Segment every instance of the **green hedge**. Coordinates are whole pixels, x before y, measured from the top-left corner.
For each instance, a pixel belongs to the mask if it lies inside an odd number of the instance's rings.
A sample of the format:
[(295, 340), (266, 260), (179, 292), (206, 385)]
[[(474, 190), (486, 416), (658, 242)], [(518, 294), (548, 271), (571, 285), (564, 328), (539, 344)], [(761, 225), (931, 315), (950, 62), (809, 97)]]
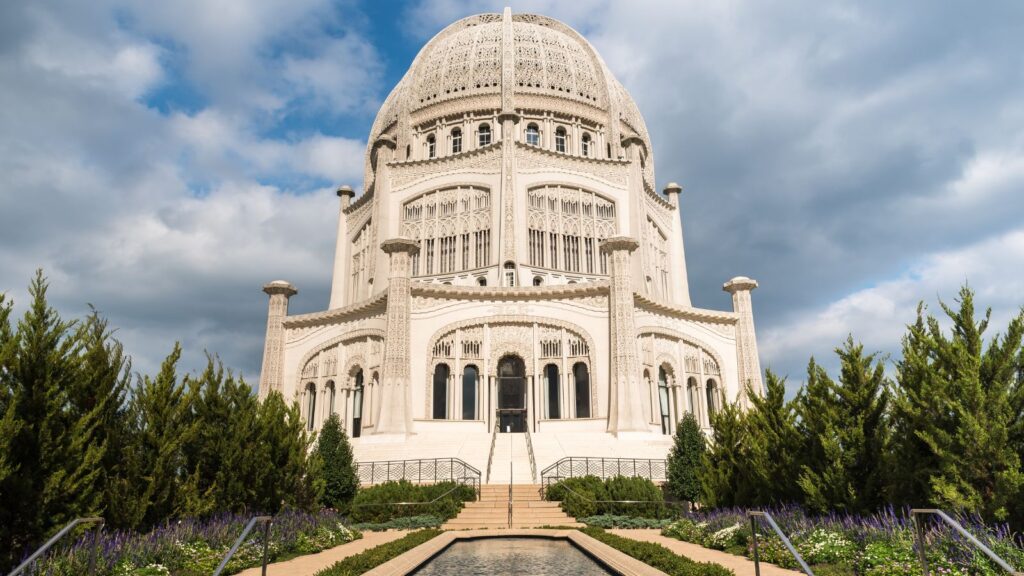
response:
[(736, 576), (733, 571), (718, 565), (709, 563), (699, 563), (684, 557), (677, 555), (665, 547), (655, 543), (638, 541), (608, 533), (599, 528), (588, 527), (580, 530), (584, 533), (646, 564), (673, 576)]
[(434, 529), (426, 529), (411, 533), (397, 540), (380, 545), (344, 559), (328, 568), (316, 573), (315, 576), (355, 576), (366, 572), (440, 535), (443, 531)]
[[(360, 523), (364, 522), (383, 523), (397, 518), (426, 515), (437, 516), (443, 520), (452, 518), (460, 512), (464, 502), (474, 500), (477, 495), (472, 487), (449, 481), (431, 485), (417, 485), (404, 480), (387, 482), (360, 489), (353, 500), (350, 511), (350, 517), (353, 522)], [(425, 503), (421, 505), (395, 505), (401, 502), (410, 502)], [(436, 503), (432, 501), (448, 493)]]
[[(599, 515), (613, 515), (652, 518), (663, 518), (671, 515), (671, 509), (665, 505), (662, 490), (651, 481), (645, 478), (619, 476), (603, 480), (595, 476), (584, 476), (564, 479), (548, 487), (545, 497), (550, 501), (559, 501), (564, 512), (572, 517), (581, 518)], [(627, 504), (602, 502), (602, 501), (635, 501), (640, 503)]]
[(435, 515), (425, 514), (421, 515), (395, 518), (386, 522), (369, 522), (352, 525), (353, 529), (361, 531), (408, 530), (426, 528), (435, 528), (441, 526), (445, 520)]
[[(577, 518), (578, 521), (591, 526), (607, 529), (612, 528), (635, 529), (663, 529), (672, 525), (674, 519), (666, 518), (661, 519), (638, 517), (623, 515), (615, 515), (607, 514), (587, 517)], [(361, 526), (356, 528), (362, 530)]]

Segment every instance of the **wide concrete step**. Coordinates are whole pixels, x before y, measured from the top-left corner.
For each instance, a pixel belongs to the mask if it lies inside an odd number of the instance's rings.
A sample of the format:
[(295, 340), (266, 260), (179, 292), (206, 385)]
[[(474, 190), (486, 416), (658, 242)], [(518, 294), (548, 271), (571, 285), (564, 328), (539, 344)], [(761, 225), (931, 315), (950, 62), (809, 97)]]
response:
[[(513, 504), (516, 508), (523, 507), (533, 507), (537, 508), (558, 507), (558, 503), (538, 500), (514, 500)], [(496, 500), (494, 501), (476, 501), (467, 503), (466, 506), (468, 507), (483, 508), (481, 507), (507, 509), (508, 500)]]

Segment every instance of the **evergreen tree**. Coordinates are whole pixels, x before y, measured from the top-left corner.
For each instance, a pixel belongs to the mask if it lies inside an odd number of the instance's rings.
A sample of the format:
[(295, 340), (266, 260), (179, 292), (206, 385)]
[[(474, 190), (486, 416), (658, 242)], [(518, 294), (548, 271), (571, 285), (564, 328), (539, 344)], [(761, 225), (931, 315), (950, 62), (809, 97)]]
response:
[(277, 511), (285, 505), (306, 509), (314, 508), (320, 497), (315, 488), (313, 477), (309, 473), (314, 456), (310, 448), (312, 440), (307, 433), (296, 402), (288, 406), (278, 392), (271, 392), (260, 404), (258, 415), (259, 429), (255, 446), (262, 451), (259, 469), (263, 472), (254, 479), (256, 492), (255, 497), (257, 509), (272, 513)]
[(798, 477), (799, 465), (800, 437), (796, 428), (796, 415), (793, 403), (785, 401), (785, 380), (768, 370), (766, 374), (766, 393), (764, 397), (752, 393), (748, 395), (753, 405), (746, 417), (747, 424), (741, 449), (743, 456), (743, 466), (739, 472), (743, 479), (737, 499), (739, 505), (752, 505), (787, 504), (801, 501), (802, 493), (794, 479)]
[(136, 424), (134, 447), (138, 458), (137, 477), (130, 480), (141, 488), (133, 526), (149, 527), (167, 519), (177, 517), (188, 508), (183, 490), (185, 468), (184, 447), (195, 440), (198, 427), (194, 419), (190, 417), (192, 398), (190, 391), (178, 381), (176, 369), (181, 353), (180, 345), (176, 343), (171, 353), (163, 362), (156, 378), (144, 377), (137, 385), (132, 400), (132, 409)]
[(673, 439), (674, 443), (667, 460), (668, 492), (680, 500), (694, 503), (699, 500), (701, 493), (701, 486), (699, 476), (700, 469), (706, 448), (704, 435), (696, 419), (692, 413), (687, 413), (679, 422)]
[(1024, 335), (1024, 312), (1011, 320), (1005, 335), (994, 335), (985, 348), (983, 335), (988, 327), (991, 311), (986, 311), (984, 319), (976, 320), (972, 290), (964, 286), (959, 293), (959, 310), (942, 304), (942, 309), (952, 322), (951, 335), (947, 337), (936, 318), (923, 315), (923, 305), (918, 307), (918, 316), (904, 339), (902, 360), (897, 363), (897, 384), (893, 410), (894, 449), (889, 457), (890, 471), (889, 491), (894, 502), (918, 505), (926, 503), (940, 507), (978, 512), (988, 519), (1008, 519), (1024, 484), (1020, 455), (1011, 442), (1019, 415), (1013, 411), (1019, 376), (1021, 342)]
[(744, 483), (746, 478), (744, 446), (746, 433), (746, 421), (743, 411), (735, 404), (727, 404), (711, 417), (712, 435), (708, 448), (704, 453), (699, 475), (701, 490), (701, 503), (713, 507), (728, 507), (740, 505), (741, 493), (746, 489)]
[[(9, 471), (0, 486), (0, 526), (4, 558), (0, 559), (9, 563), (27, 547), (37, 543), (54, 527), (65, 523), (80, 514), (95, 513), (101, 509), (101, 494), (98, 488), (99, 464), (106, 446), (95, 441), (98, 422), (95, 410), (77, 410), (69, 393), (79, 375), (79, 344), (75, 336), (75, 323), (62, 320), (46, 300), (47, 284), (39, 270), (29, 287), (31, 302), (13, 337), (9, 328), (4, 328), (4, 364), (0, 370), (4, 374), (6, 407), (1, 425), (12, 433), (4, 441), (7, 447), (4, 467)], [(10, 473), (16, 465), (18, 473)]]
[(856, 344), (850, 336), (842, 347), (835, 350), (841, 361), (841, 375), (838, 383), (830, 379), (824, 370), (812, 360), (808, 368), (808, 382), (797, 402), (800, 421), (798, 428), (802, 434), (805, 447), (801, 474), (798, 481), (808, 507), (818, 511), (842, 510), (849, 512), (869, 512), (881, 505), (883, 459), (887, 435), (886, 414), (888, 395), (883, 363), (877, 361), (874, 354), (864, 354), (862, 345)]
[(354, 497), (359, 484), (354, 465), (352, 449), (345, 432), (342, 428), (338, 414), (331, 414), (324, 424), (320, 432), (316, 450), (316, 457), (320, 459), (324, 484), (321, 503), (329, 508), (344, 510)]

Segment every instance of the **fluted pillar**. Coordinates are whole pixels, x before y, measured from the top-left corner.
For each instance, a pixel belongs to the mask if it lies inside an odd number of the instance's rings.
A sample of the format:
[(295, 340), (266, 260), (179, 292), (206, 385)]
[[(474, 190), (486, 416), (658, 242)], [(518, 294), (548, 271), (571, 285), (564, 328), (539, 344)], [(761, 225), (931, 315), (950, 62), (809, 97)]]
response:
[(405, 238), (395, 238), (384, 241), (381, 245), (382, 251), (389, 255), (390, 269), (387, 299), (386, 327), (382, 368), (381, 400), (378, 417), (373, 434), (404, 435), (412, 432), (409, 346), (410, 342), (410, 257), (419, 251), (418, 242)]
[(671, 295), (674, 302), (684, 306), (691, 306), (688, 285), (688, 281), (685, 258), (683, 230), (682, 225), (680, 196), (683, 188), (674, 182), (670, 182), (664, 189), (665, 194), (670, 204), (675, 208), (670, 235), (670, 264), (672, 279)]
[(347, 216), (346, 211), (355, 195), (354, 190), (349, 186), (345, 185), (338, 188), (336, 193), (340, 200), (336, 244), (335, 258), (333, 272), (332, 288), (329, 305), (329, 309), (335, 309), (343, 306), (350, 290), (347, 282), (350, 276), (349, 268), (350, 260), (350, 245), (348, 238)]
[(611, 281), (609, 302), (610, 344), (610, 358), (611, 364), (609, 385), (610, 389), (608, 431), (617, 435), (626, 432), (650, 432), (644, 417), (643, 404), (644, 393), (641, 382), (634, 317), (633, 290), (631, 284), (631, 254), (640, 246), (637, 241), (628, 237), (612, 237), (601, 243), (601, 250), (609, 254)]
[(283, 320), (287, 315), (289, 298), (298, 292), (293, 285), (283, 280), (277, 280), (263, 286), (263, 291), (269, 296), (268, 317), (263, 357), (259, 385), (259, 397), (264, 398), (272, 391), (281, 391), (283, 364), (283, 349), (284, 339)]
[(730, 280), (723, 285), (723, 290), (732, 294), (734, 312), (739, 316), (736, 331), (736, 347), (738, 374), (738, 378), (740, 386), (739, 399), (742, 406), (749, 406), (749, 399), (747, 395), (747, 385), (756, 394), (763, 396), (764, 392), (753, 318), (751, 297), (750, 292), (758, 286), (757, 281), (741, 276)]

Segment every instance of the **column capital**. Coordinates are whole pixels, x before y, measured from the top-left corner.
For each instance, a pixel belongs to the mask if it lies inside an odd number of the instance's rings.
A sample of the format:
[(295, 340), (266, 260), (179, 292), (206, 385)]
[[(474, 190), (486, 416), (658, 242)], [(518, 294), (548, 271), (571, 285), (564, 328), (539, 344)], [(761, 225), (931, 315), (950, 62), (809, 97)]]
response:
[(405, 252), (412, 254), (418, 253), (420, 249), (418, 241), (408, 238), (399, 237), (386, 240), (381, 243), (381, 250), (388, 254)]
[(674, 182), (669, 182), (665, 187), (663, 191), (666, 195), (679, 194), (681, 193), (683, 189), (678, 183)]
[(613, 252), (623, 250), (631, 253), (639, 247), (639, 242), (632, 237), (624, 236), (617, 236), (605, 239), (600, 244), (600, 250), (603, 252)]
[(743, 276), (737, 276), (723, 284), (723, 290), (733, 294), (740, 291), (750, 291), (758, 287), (758, 282), (750, 278)]
[(281, 294), (288, 298), (289, 298), (297, 293), (297, 289), (289, 282), (282, 280), (275, 280), (264, 285), (262, 289), (265, 293), (271, 296)]
[(342, 209), (348, 207), (355, 195), (355, 193), (352, 187), (348, 185), (341, 185), (336, 189), (336, 194), (341, 200)]

